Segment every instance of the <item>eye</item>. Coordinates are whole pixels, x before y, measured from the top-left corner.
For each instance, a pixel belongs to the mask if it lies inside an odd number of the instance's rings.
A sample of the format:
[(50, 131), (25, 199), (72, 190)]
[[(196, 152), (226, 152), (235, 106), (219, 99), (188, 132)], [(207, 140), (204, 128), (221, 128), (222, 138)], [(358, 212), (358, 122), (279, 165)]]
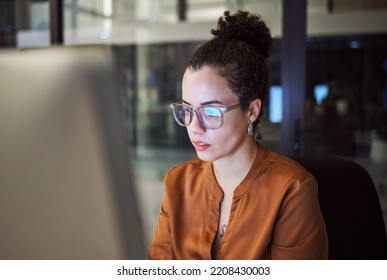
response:
[(190, 114), (191, 111), (190, 108), (186, 107), (182, 107), (180, 111), (182, 114)]
[(204, 108), (204, 114), (209, 117), (221, 117), (221, 112), (218, 108), (206, 107), (208, 108)]
[(174, 107), (177, 109), (175, 110), (179, 112), (179, 114), (186, 114), (190, 113), (190, 109), (188, 107), (182, 106), (181, 105), (179, 106)]

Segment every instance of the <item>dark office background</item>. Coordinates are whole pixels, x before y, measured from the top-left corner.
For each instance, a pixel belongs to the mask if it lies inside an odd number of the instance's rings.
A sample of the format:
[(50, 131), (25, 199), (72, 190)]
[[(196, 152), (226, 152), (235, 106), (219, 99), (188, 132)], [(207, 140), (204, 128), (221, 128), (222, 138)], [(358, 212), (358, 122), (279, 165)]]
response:
[[(206, 10), (227, 8), (231, 10), (244, 9), (265, 15), (284, 14), (280, 1), (115, 1), (68, 1), (62, 1), (63, 29), (70, 32), (97, 26), (99, 38), (65, 37), (60, 44), (105, 44), (111, 47), (114, 58), (118, 91), (126, 117), (127, 148), (133, 149), (133, 159), (136, 177), (139, 185), (139, 200), (145, 205), (143, 210), (149, 232), (146, 233), (148, 240), (152, 234), (161, 201), (163, 176), (168, 169), (182, 161), (195, 156), (185, 130), (175, 125), (169, 111), (168, 104), (180, 98), (181, 92), (181, 79), (186, 61), (195, 49), (206, 38), (163, 41), (159, 40), (136, 43), (126, 39), (106, 41), (108, 31), (121, 26), (139, 26), (145, 28), (153, 23), (171, 24), (214, 22), (221, 14), (206, 16)], [(387, 15), (384, 20), (374, 25), (378, 28), (342, 32), (336, 30), (312, 33), (307, 27), (305, 39), (305, 89), (302, 106), (305, 112), (305, 116), (300, 134), (303, 139), (303, 154), (331, 154), (351, 159), (361, 164), (371, 174), (376, 186), (385, 217), (387, 222)], [(23, 38), (44, 38), (40, 45), (26, 45), (25, 48), (49, 46), (50, 16), (49, 1), (25, 0), (0, 0), (0, 48), (5, 49), (23, 48)], [(367, 26), (367, 13), (380, 18), (387, 14), (387, 1), (377, 0), (352, 1), (336, 0), (330, 1), (315, 0), (307, 2), (307, 18), (312, 19), (320, 14), (347, 17), (358, 15), (358, 26)], [(264, 144), (281, 153), (281, 140), (288, 135), (281, 135), (281, 121), (270, 119), (270, 97), (264, 105), (265, 114), (261, 127)], [(281, 28), (273, 27), (275, 31), (273, 49), (268, 62), (271, 86), (281, 86), (281, 66), (283, 50)], [(110, 10), (104, 9), (104, 2), (110, 2)], [(322, 26), (330, 26), (330, 22), (321, 22)], [(203, 19), (194, 18), (203, 12)], [(140, 5), (145, 11), (139, 10)]]

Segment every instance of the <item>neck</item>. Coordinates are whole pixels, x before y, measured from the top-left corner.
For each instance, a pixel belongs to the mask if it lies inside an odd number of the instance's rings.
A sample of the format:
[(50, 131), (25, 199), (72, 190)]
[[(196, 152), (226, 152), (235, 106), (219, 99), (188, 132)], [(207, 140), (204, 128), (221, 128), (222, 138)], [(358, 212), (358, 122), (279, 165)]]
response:
[(249, 141), (249, 144), (243, 148), (239, 149), (234, 153), (226, 158), (223, 158), (213, 162), (213, 168), (215, 176), (221, 188), (226, 192), (232, 192), (240, 183), (244, 179), (248, 173), (256, 157), (257, 145), (255, 141)]

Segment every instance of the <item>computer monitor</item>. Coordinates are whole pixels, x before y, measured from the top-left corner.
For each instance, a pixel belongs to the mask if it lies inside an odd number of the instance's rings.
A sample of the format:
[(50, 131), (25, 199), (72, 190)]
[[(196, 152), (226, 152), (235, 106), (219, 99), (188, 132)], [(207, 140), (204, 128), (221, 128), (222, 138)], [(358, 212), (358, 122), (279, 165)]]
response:
[(145, 259), (145, 253), (142, 226), (138, 210), (128, 148), (125, 142), (124, 121), (118, 93), (114, 86), (111, 55), (109, 47), (85, 46), (81, 47), (59, 47), (29, 50), (7, 50), (0, 53), (0, 259)]

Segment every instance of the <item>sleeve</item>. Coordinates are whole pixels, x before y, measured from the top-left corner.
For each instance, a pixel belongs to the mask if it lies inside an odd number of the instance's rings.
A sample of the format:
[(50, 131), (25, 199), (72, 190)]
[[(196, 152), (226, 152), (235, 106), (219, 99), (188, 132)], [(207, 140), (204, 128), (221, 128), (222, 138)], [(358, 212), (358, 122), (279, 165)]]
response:
[(153, 240), (148, 250), (148, 259), (153, 260), (171, 260), (175, 259), (173, 250), (171, 234), (169, 222), (169, 217), (168, 213), (164, 209), (164, 203), (163, 203), (156, 230)]
[(291, 184), (286, 193), (280, 208), (276, 223), (273, 230), (273, 234), (271, 250), (272, 259), (302, 260), (305, 259), (327, 259), (328, 255), (328, 240), (324, 221), (321, 212), (318, 200), (317, 191), (317, 184), (316, 180), (312, 178), (308, 178), (303, 182), (296, 181)]
[(168, 204), (169, 206), (168, 197), (168, 189), (167, 187), (168, 175), (167, 173), (164, 184), (165, 182), (164, 196), (162, 205), (159, 217), (158, 222), (154, 236), (150, 246), (148, 249), (148, 259), (153, 260), (174, 260), (175, 258), (172, 241), (171, 229), (170, 224), (170, 218), (168, 210)]

